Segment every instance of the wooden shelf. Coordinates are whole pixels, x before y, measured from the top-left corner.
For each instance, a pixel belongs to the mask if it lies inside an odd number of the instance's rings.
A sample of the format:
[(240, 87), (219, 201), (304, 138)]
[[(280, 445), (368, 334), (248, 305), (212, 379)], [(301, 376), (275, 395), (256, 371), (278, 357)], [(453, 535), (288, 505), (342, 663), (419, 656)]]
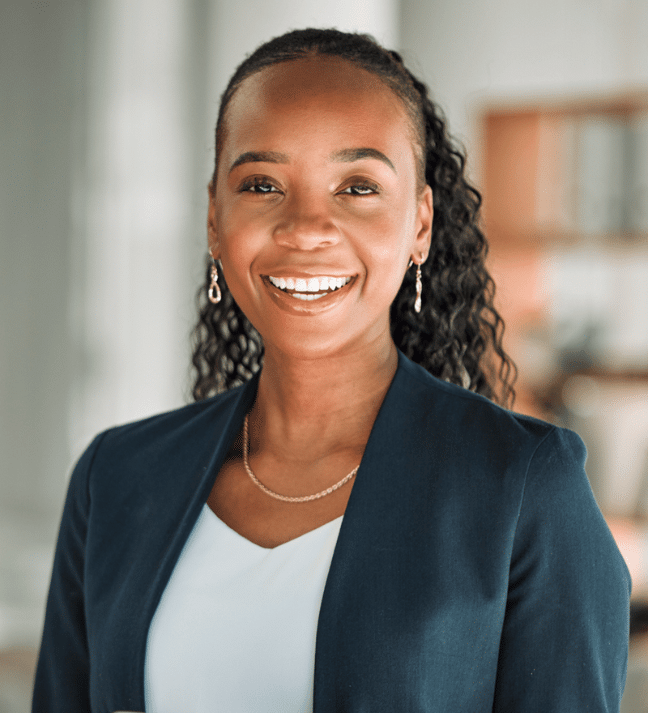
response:
[[(489, 266), (497, 284), (496, 302), (508, 326), (504, 344), (515, 358), (524, 360), (530, 330), (564, 335), (565, 314), (574, 334), (572, 342), (546, 346), (558, 351), (594, 350), (590, 357), (600, 361), (589, 375), (610, 380), (648, 381), (648, 89), (609, 96), (581, 96), (548, 100), (532, 99), (486, 106), (483, 115), (483, 164), (484, 227), (490, 245)], [(521, 363), (520, 388), (525, 391), (524, 367)], [(596, 342), (579, 344), (578, 339), (592, 339)]]
[(556, 245), (603, 244), (619, 240), (627, 244), (648, 244), (648, 90), (609, 97), (582, 97), (549, 102), (529, 101), (485, 108), (483, 116), (484, 158), (483, 182), (485, 227), (492, 246)]
[(570, 372), (569, 376), (585, 376), (597, 380), (610, 383), (621, 382), (648, 382), (648, 369), (632, 371), (626, 371), (597, 367), (592, 369), (580, 370)]

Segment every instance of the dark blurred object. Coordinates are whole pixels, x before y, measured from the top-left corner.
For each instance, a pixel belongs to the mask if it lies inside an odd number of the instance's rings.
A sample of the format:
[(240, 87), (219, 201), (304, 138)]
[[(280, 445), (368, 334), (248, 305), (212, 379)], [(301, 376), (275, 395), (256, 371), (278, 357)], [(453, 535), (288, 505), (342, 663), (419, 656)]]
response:
[(644, 602), (631, 602), (630, 607), (630, 636), (636, 636), (646, 634), (648, 633), (648, 603)]

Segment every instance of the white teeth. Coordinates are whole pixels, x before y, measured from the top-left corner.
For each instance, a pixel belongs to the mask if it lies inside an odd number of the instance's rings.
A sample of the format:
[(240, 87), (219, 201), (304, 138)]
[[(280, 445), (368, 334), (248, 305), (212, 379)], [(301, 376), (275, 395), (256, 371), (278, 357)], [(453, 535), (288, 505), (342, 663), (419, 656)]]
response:
[(282, 290), (296, 290), (296, 293), (290, 293), (293, 297), (304, 300), (317, 299), (325, 295), (315, 293), (325, 293), (339, 289), (351, 281), (352, 277), (333, 277), (329, 276), (308, 278), (308, 280), (301, 278), (288, 278), (268, 276), (269, 281), (276, 287)]
[(310, 301), (318, 299), (326, 295), (323, 294), (313, 294), (295, 293), (291, 295), (291, 296), (304, 301)]

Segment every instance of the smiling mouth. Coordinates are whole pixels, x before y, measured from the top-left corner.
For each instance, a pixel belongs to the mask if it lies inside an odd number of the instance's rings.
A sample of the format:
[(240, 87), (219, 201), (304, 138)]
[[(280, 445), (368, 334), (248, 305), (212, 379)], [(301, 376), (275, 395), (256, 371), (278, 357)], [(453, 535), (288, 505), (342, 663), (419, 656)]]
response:
[(352, 280), (352, 276), (338, 277), (326, 276), (314, 277), (306, 279), (302, 278), (266, 276), (266, 279), (277, 289), (290, 296), (303, 301), (311, 301), (319, 299), (344, 287)]

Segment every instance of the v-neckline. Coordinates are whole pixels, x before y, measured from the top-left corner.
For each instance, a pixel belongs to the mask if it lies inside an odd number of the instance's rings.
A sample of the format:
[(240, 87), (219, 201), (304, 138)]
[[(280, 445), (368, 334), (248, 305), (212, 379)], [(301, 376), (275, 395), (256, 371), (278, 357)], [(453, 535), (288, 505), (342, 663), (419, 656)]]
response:
[(204, 508), (209, 511), (209, 516), (215, 519), (219, 525), (226, 529), (232, 536), (246, 543), (250, 546), (266, 553), (274, 552), (293, 544), (302, 541), (309, 536), (319, 532), (333, 524), (342, 521), (344, 514), (340, 516), (287, 541), (273, 547), (265, 547), (254, 542), (238, 532), (222, 520), (211, 508), (206, 502)]

